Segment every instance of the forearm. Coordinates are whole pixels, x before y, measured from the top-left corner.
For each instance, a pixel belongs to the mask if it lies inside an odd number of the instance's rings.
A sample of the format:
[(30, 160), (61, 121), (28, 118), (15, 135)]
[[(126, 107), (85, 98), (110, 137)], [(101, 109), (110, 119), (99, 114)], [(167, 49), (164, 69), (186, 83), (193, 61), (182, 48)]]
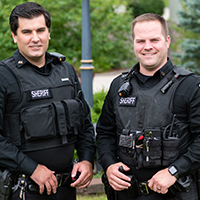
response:
[(79, 134), (78, 137), (78, 139), (76, 143), (76, 147), (78, 155), (80, 161), (85, 160), (89, 161), (93, 166), (95, 151), (96, 151), (95, 140), (95, 136), (93, 124), (91, 122), (90, 111), (89, 107), (83, 98), (82, 101), (84, 104), (85, 114), (84, 119), (84, 123), (83, 128)]
[(29, 157), (25, 154), (20, 151), (19, 150), (18, 148), (11, 143), (7, 142), (7, 141), (4, 137), (0, 135), (0, 166), (4, 167), (12, 171), (22, 172), (28, 175), (31, 175), (37, 166), (37, 162), (36, 162)]

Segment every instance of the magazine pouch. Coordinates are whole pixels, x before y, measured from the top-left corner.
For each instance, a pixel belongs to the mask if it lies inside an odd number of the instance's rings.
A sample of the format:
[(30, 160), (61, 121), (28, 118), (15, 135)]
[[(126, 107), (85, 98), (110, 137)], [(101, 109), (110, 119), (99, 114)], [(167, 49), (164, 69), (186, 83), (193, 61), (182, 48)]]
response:
[(144, 139), (143, 148), (143, 157), (144, 155), (143, 163), (144, 167), (148, 167), (152, 168), (153, 167), (157, 167), (161, 166), (161, 159), (162, 153), (161, 144), (161, 140), (162, 139), (153, 137), (151, 138), (146, 138)]
[(75, 99), (69, 99), (62, 101), (63, 107), (64, 105), (66, 117), (67, 127), (69, 131), (73, 131), (76, 136), (82, 129), (84, 122), (84, 112), (83, 103), (77, 98)]
[(164, 140), (163, 141), (163, 155), (162, 166), (168, 166), (175, 160), (176, 160), (179, 154), (179, 148), (180, 138), (173, 137), (175, 138), (173, 139), (174, 138), (170, 139), (171, 138)]

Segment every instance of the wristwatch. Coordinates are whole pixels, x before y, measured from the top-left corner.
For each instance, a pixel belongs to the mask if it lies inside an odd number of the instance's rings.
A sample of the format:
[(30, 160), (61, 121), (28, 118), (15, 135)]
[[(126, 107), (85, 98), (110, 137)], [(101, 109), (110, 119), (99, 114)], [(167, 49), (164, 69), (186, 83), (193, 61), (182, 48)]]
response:
[(168, 169), (169, 173), (174, 176), (178, 179), (178, 171), (176, 167), (174, 166), (170, 166)]

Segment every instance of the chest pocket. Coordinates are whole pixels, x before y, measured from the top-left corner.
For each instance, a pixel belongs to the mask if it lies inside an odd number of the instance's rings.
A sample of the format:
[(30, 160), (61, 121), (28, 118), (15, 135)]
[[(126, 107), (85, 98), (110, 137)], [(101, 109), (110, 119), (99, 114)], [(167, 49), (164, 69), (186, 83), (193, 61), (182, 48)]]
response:
[(22, 110), (21, 117), (21, 121), (23, 129), (24, 135), (25, 140), (29, 141), (30, 140), (35, 140), (41, 138), (46, 139), (44, 138), (49, 138), (56, 135), (55, 111), (53, 105), (51, 104), (47, 105), (45, 105), (29, 107)]
[(25, 141), (29, 141), (54, 137), (57, 135), (61, 135), (63, 138), (63, 143), (67, 143), (67, 139), (65, 136), (69, 134), (73, 133), (77, 135), (81, 129), (83, 125), (84, 119), (83, 115), (84, 111), (83, 110), (83, 106), (81, 101), (77, 99), (67, 99), (67, 100), (56, 102), (50, 104), (46, 104), (24, 108), (21, 113), (21, 121), (22, 129)]

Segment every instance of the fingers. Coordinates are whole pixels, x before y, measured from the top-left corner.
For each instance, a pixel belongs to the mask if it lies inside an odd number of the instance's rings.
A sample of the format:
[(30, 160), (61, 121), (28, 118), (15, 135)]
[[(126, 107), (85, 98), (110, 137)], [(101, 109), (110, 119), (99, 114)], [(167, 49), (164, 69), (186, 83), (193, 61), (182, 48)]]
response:
[(51, 179), (48, 181), (49, 185), (50, 186), (46, 185), (45, 185), (47, 189), (47, 194), (51, 194), (52, 191), (54, 194), (55, 194), (57, 190), (58, 184), (57, 177), (56, 179), (55, 175), (52, 175)]
[(113, 189), (119, 191), (126, 189), (127, 189), (131, 186), (130, 182), (131, 180), (128, 176), (123, 173), (119, 171), (119, 167), (122, 166), (124, 171), (127, 171), (131, 169), (127, 167), (127, 166), (122, 163), (115, 163), (117, 164), (110, 165), (108, 168), (106, 172), (108, 179), (109, 182)]
[(92, 165), (90, 162), (86, 161), (83, 161), (76, 163), (73, 168), (72, 173), (72, 178), (74, 178), (77, 174), (79, 171), (80, 175), (76, 181), (69, 186), (73, 187), (77, 187), (82, 188), (88, 186), (91, 181), (93, 176)]
[(87, 187), (90, 183), (92, 179), (91, 177), (84, 177), (84, 178), (80, 176), (75, 182), (70, 185), (72, 187), (78, 187), (79, 189), (82, 188)]
[(44, 185), (42, 184), (43, 185), (39, 185), (39, 190), (40, 194), (43, 194), (44, 190)]
[(168, 171), (168, 168), (161, 170), (156, 173), (148, 182), (148, 187), (149, 185), (150, 189), (158, 193), (166, 194), (168, 192), (168, 188), (175, 183), (176, 179), (175, 177), (171, 175)]
[(48, 168), (43, 165), (38, 164), (37, 168), (35, 170), (31, 176), (30, 176), (33, 181), (39, 185), (39, 191), (41, 195), (43, 193), (45, 188), (46, 188), (47, 192), (48, 196), (49, 194), (50, 196), (51, 192), (56, 193), (56, 191), (58, 184), (57, 179), (54, 174), (54, 171), (49, 170)]
[(151, 187), (152, 190), (158, 193), (165, 194), (168, 192), (168, 189), (164, 187), (154, 184), (153, 187)]
[[(92, 175), (93, 177), (92, 173), (91, 173), (88, 171), (83, 171), (79, 174), (81, 175), (77, 178), (79, 179), (74, 180), (76, 181), (69, 186), (74, 187), (83, 188), (89, 185), (92, 179)], [(73, 174), (72, 178), (75, 177)]]
[(114, 190), (119, 191), (126, 189), (127, 189), (131, 186), (130, 182), (130, 178), (127, 176), (119, 172), (120, 174), (117, 173), (113, 174), (110, 175), (109, 179), (108, 179), (110, 184)]
[(46, 187), (46, 191), (49, 196), (52, 192), (53, 193), (55, 194), (57, 192), (58, 182), (55, 176), (56, 175), (53, 175), (46, 180), (40, 184), (39, 185), (40, 190), (40, 194), (44, 194), (43, 193)]

